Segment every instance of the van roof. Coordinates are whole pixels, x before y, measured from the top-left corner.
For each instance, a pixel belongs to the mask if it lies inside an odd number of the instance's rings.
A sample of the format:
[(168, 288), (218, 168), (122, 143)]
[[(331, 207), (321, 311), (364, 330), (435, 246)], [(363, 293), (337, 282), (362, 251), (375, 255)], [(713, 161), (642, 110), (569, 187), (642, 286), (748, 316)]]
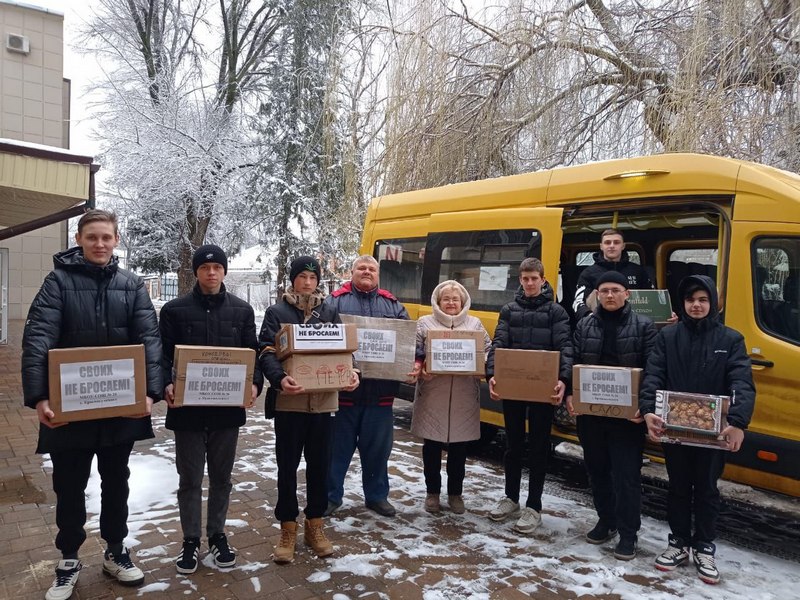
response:
[(433, 213), (477, 210), (490, 208), (574, 206), (589, 202), (676, 196), (736, 196), (734, 220), (800, 222), (800, 175), (751, 162), (700, 154), (670, 153), (642, 157), (606, 161), (458, 184), (379, 197), (373, 200), (370, 212), (380, 221), (413, 218)]

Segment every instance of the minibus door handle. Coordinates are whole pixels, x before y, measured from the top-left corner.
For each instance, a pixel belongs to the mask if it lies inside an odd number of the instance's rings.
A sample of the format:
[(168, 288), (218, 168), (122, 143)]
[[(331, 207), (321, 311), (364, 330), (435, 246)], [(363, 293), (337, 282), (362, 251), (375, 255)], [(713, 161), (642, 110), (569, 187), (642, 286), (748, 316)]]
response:
[(770, 360), (759, 359), (751, 357), (751, 362), (755, 370), (762, 370), (765, 368), (770, 368), (774, 367), (774, 362)]

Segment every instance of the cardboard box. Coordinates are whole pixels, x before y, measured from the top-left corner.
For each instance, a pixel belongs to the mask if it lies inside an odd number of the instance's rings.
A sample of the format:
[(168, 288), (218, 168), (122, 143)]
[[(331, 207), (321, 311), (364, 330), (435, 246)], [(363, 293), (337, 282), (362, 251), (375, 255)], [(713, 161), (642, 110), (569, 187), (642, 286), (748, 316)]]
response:
[(638, 393), (642, 369), (638, 368), (617, 367), (579, 364), (573, 366), (573, 407), (577, 415), (585, 415), (602, 416), (628, 419), (634, 418), (638, 409)]
[(55, 415), (53, 423), (63, 423), (123, 416), (143, 415), (146, 411), (147, 384), (144, 345), (81, 347), (65, 349), (53, 349), (49, 351), (49, 404)]
[(632, 310), (638, 314), (649, 317), (656, 323), (664, 324), (671, 318), (672, 312), (672, 307), (668, 290), (637, 290), (631, 289), (628, 301), (631, 304)]
[(354, 325), (357, 331), (358, 347), (354, 357), (363, 378), (399, 381), (407, 381), (409, 372), (413, 371), (416, 348), (416, 321), (370, 317), (342, 314), (341, 318), (344, 323)]
[(255, 362), (255, 350), (247, 348), (235, 348), (183, 345), (175, 345), (173, 367), (174, 400), (175, 406), (223, 406), (240, 407), (249, 404), (252, 397), (252, 385)]
[(558, 381), (560, 358), (560, 352), (556, 351), (523, 350), (517, 349), (505, 349), (497, 348), (494, 355), (494, 367), (495, 389), (502, 399), (518, 400), (547, 403), (551, 403), (553, 394)]
[[(666, 433), (659, 439), (663, 443), (667, 443), (716, 448), (727, 450), (727, 441), (719, 434), (725, 425), (731, 398), (725, 396), (694, 394), (661, 390), (656, 391), (656, 414), (666, 422)], [(692, 417), (684, 412), (684, 407), (695, 408), (695, 421), (686, 421)], [(697, 408), (706, 408), (697, 415)]]
[(295, 379), (296, 383), (304, 387), (306, 392), (338, 391), (350, 385), (353, 370), (352, 353), (332, 353), (330, 354), (295, 354), (283, 360), (282, 365), (286, 373)]
[(426, 368), (429, 373), (456, 376), (483, 376), (485, 372), (485, 340), (483, 331), (459, 330), (428, 330), (426, 340)]
[(275, 336), (276, 357), (280, 360), (295, 354), (326, 354), (342, 352), (351, 354), (358, 349), (358, 343), (355, 325), (323, 323), (315, 324), (284, 324)]

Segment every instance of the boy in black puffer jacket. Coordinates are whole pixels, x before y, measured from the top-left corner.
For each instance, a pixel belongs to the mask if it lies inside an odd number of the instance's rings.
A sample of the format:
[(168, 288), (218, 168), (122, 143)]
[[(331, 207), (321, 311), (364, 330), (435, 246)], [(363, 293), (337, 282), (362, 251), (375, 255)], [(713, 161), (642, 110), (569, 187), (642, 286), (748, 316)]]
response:
[[(206, 530), (210, 552), (217, 567), (228, 568), (235, 566), (236, 555), (229, 547), (224, 529), (231, 489), (231, 474), (235, 458), (239, 429), (246, 421), (245, 409), (240, 407), (204, 406), (173, 407), (174, 386), (171, 378), (175, 344), (258, 349), (253, 309), (247, 302), (226, 291), (223, 280), (227, 272), (227, 258), (222, 249), (214, 245), (203, 245), (194, 254), (192, 264), (197, 282), (192, 292), (167, 303), (160, 312), (160, 329), (163, 347), (162, 364), (166, 399), (170, 407), (167, 412), (166, 428), (174, 431), (177, 470), (179, 475), (178, 503), (184, 540), (182, 550), (176, 562), (177, 572), (183, 574), (193, 574), (198, 567), (201, 530), (202, 486), (206, 462), (208, 466), (209, 484)], [(263, 376), (257, 365), (253, 374), (251, 399), (255, 401), (263, 384)]]
[[(641, 524), (641, 468), (645, 434), (642, 417), (631, 420), (603, 416), (581, 415), (576, 418), (578, 436), (584, 451), (584, 462), (590, 478), (595, 508), (599, 519), (594, 528), (586, 534), (586, 540), (593, 544), (601, 544), (613, 538), (618, 529), (620, 536), (613, 555), (620, 560), (631, 560), (636, 556), (637, 534)], [(578, 322), (574, 334), (574, 363), (644, 368), (656, 337), (655, 325), (650, 319), (636, 314), (627, 300), (630, 295), (627, 278), (617, 271), (607, 271), (597, 280), (598, 306), (590, 315)], [(567, 397), (567, 409), (573, 414), (571, 391)]]
[[(103, 210), (90, 210), (79, 219), (75, 247), (54, 255), (54, 270), (47, 276), (30, 308), (23, 335), (22, 378), (25, 405), (37, 410), (40, 426), (37, 453), (50, 453), (56, 502), (57, 546), (63, 557), (56, 569), (56, 579), (46, 594), (46, 600), (61, 600), (71, 596), (82, 566), (77, 554), (85, 539), (86, 506), (85, 491), (95, 455), (102, 484), (100, 532), (108, 547), (103, 560), (103, 570), (124, 585), (137, 586), (144, 582), (144, 574), (132, 561), (123, 543), (127, 534), (129, 458), (135, 441), (154, 438), (149, 411), (154, 399), (159, 399), (163, 389), (159, 364), (161, 350), (156, 313), (140, 278), (119, 267), (113, 252), (119, 241), (116, 215)], [(49, 405), (48, 351), (55, 348), (92, 347), (143, 344), (146, 358), (147, 414), (137, 418), (120, 417), (73, 422), (62, 426), (53, 424), (51, 419), (55, 416)]]
[(553, 302), (552, 288), (546, 287), (542, 262), (535, 258), (525, 258), (519, 266), (520, 288), (514, 300), (501, 309), (492, 345), (486, 361), (486, 377), (489, 383), (490, 395), (494, 401), (502, 398), (495, 392), (494, 363), (494, 350), (500, 348), (560, 351), (559, 380), (554, 391), (552, 404), (509, 400), (502, 400), (507, 447), (504, 457), (505, 479), (505, 496), (489, 515), (492, 520), (502, 521), (520, 511), (519, 502), (523, 454), (526, 439), (525, 426), (527, 420), (529, 447), (528, 457), (529, 475), (529, 490), (526, 503), (514, 528), (519, 533), (530, 534), (541, 525), (542, 496), (548, 456), (550, 449), (550, 433), (555, 405), (561, 404), (566, 387), (570, 380), (573, 361), (568, 313), (561, 306)]
[[(755, 395), (750, 359), (747, 354), (743, 335), (719, 322), (717, 288), (708, 276), (692, 275), (679, 282), (679, 292), (683, 308), (679, 324), (661, 329), (649, 359), (639, 398), (640, 411), (646, 422), (650, 436), (656, 440), (664, 433), (664, 422), (654, 413), (656, 389), (731, 396), (732, 402), (727, 417), (727, 426), (720, 432), (727, 438), (728, 450), (735, 452), (739, 450), (754, 409)], [(668, 548), (656, 559), (656, 568), (669, 571), (688, 561), (690, 545), (700, 580), (714, 584), (720, 579), (715, 563), (716, 524), (720, 507), (720, 498), (717, 482), (723, 471), (726, 457), (725, 450), (670, 444), (663, 444), (669, 481), (667, 515), (671, 531)], [(693, 516), (695, 529), (692, 534)]]

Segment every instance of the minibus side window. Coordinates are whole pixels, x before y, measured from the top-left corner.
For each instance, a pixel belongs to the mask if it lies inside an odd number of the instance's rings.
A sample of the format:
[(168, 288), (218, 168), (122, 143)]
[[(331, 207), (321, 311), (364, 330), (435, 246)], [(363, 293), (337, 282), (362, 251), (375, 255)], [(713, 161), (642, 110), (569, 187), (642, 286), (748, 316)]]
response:
[(450, 279), (460, 282), (470, 294), (472, 308), (478, 310), (497, 311), (512, 298), (519, 285), (518, 276), (518, 265), (526, 257), (541, 257), (541, 233), (535, 229), (520, 230), (478, 231), (433, 233), (428, 236), (423, 281), (423, 297), (427, 303), (436, 285)]
[(800, 344), (800, 296), (798, 292), (800, 287), (800, 238), (785, 237), (781, 238), (758, 238), (753, 243), (753, 275), (754, 303), (757, 323), (762, 330), (774, 336), (796, 344)]
[(690, 275), (705, 275), (717, 282), (717, 272), (718, 250), (714, 248), (680, 248), (669, 253), (666, 271), (666, 282), (674, 312), (681, 314), (681, 300), (678, 293), (678, 287), (681, 280)]
[(380, 287), (389, 291), (404, 303), (420, 304), (420, 293), (422, 278), (426, 238), (408, 238), (402, 239), (379, 240), (374, 244), (374, 256), (379, 262), (380, 274)]

